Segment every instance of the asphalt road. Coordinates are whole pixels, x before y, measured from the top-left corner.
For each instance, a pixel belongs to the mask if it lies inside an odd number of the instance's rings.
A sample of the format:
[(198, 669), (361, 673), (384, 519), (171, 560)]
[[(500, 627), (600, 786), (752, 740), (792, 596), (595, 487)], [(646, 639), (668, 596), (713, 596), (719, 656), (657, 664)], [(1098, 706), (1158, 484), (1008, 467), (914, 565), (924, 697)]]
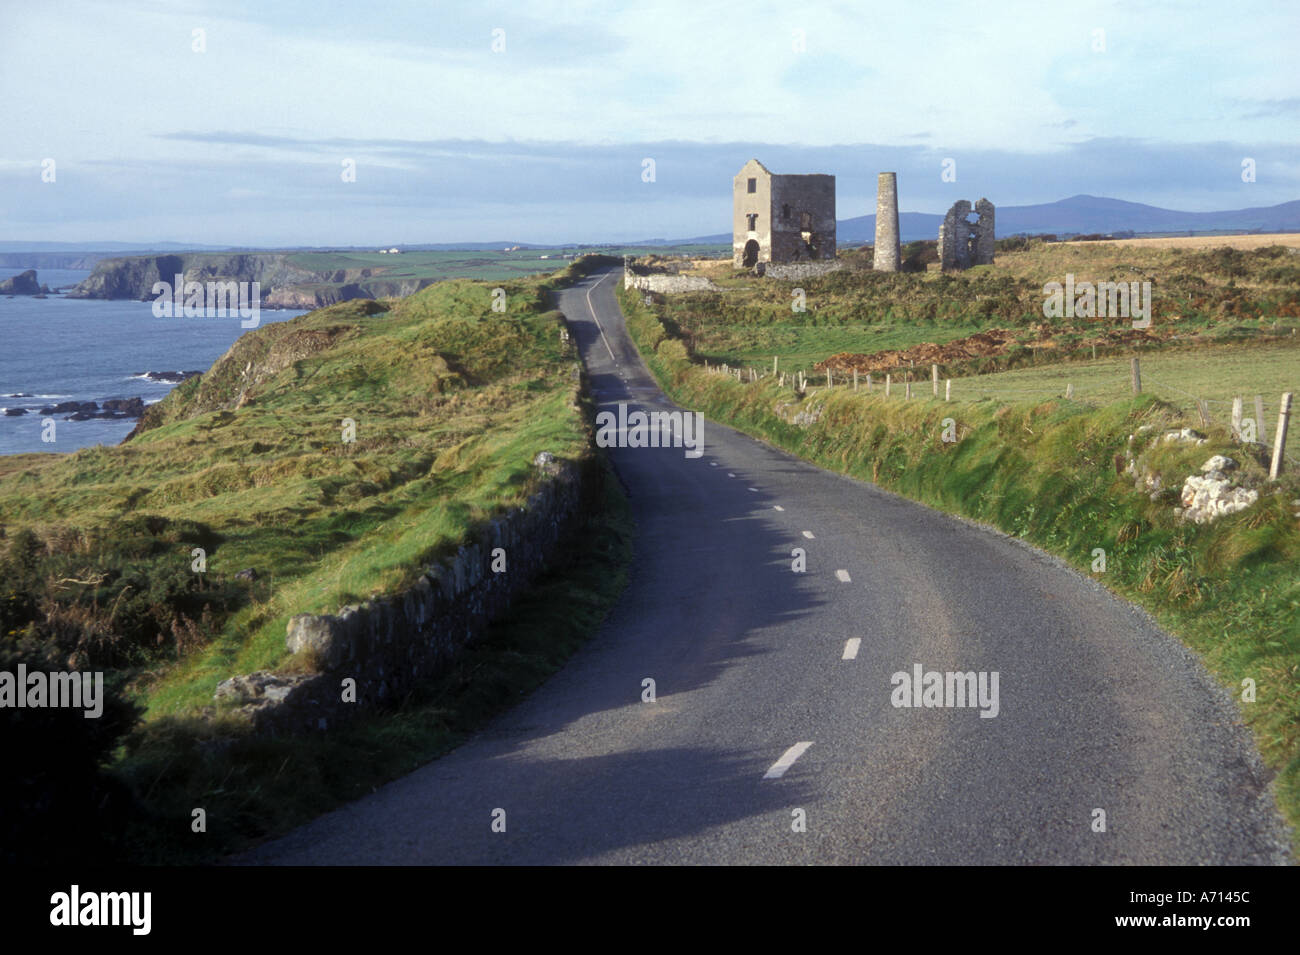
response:
[[(674, 448), (614, 448), (611, 456), (630, 493), (639, 535), (630, 584), (617, 607), (590, 643), (537, 692), (459, 749), (366, 797), (233, 861), (258, 864), (457, 864), (546, 863), (1258, 864), (1287, 862), (1287, 832), (1274, 807), (1266, 771), (1228, 696), (1188, 651), (1139, 611), (1054, 559), (990, 530), (942, 515), (863, 483), (826, 472), (708, 420), (702, 458)], [(612, 289), (622, 273), (613, 271), (564, 292), (560, 303), (574, 330), (602, 408), (671, 409), (627, 338)], [(981, 707), (894, 707), (892, 675), (923, 670), (998, 673), (997, 716), (981, 717)], [(806, 550), (806, 573), (792, 572), (794, 548)], [(655, 680), (656, 701), (642, 701), (645, 679)]]

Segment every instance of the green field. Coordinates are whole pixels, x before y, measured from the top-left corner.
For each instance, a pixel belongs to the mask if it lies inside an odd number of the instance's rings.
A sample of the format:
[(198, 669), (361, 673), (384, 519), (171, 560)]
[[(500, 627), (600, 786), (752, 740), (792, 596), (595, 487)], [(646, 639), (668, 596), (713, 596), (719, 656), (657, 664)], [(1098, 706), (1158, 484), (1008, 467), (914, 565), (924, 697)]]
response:
[[(1269, 434), (1274, 426), (1282, 392), (1300, 392), (1300, 344), (1281, 343), (1277, 344), (1248, 344), (1182, 350), (1138, 352), (1143, 391), (1155, 394), (1185, 415), (1196, 416), (1196, 398), (1207, 400), (1212, 421), (1229, 419), (1234, 396), (1243, 398), (1244, 416), (1254, 417), (1254, 395), (1262, 396)], [(951, 387), (954, 400), (1002, 399), (1013, 400), (1036, 400), (1064, 396), (1067, 384), (1072, 386), (1074, 399), (1096, 405), (1123, 400), (1131, 396), (1129, 360), (1111, 358), (1036, 366), (954, 380)], [(927, 380), (922, 390), (928, 395), (931, 389)]]
[[(288, 263), (311, 271), (381, 269), (383, 279), (441, 280), (459, 278), (479, 280), (503, 280), (554, 272), (581, 255), (596, 252), (613, 255), (646, 254), (648, 247), (618, 246), (610, 245), (597, 248), (580, 247), (528, 248), (521, 249), (404, 251), (397, 255), (375, 252), (298, 252), (289, 256)], [(653, 247), (654, 252), (667, 255), (694, 255), (717, 254), (721, 247), (693, 245)]]
[[(1244, 251), (1230, 248), (1189, 250), (1088, 243), (1053, 243), (1015, 239), (1001, 241), (994, 264), (958, 273), (927, 271), (884, 273), (871, 271), (869, 257), (858, 249), (840, 253), (845, 270), (797, 283), (757, 278), (721, 260), (692, 270), (722, 286), (723, 291), (653, 297), (664, 321), (702, 361), (769, 369), (776, 355), (784, 372), (802, 371), (815, 379), (815, 365), (842, 352), (863, 355), (927, 344), (943, 345), (994, 327), (1013, 331), (1016, 342), (1002, 353), (943, 363), (945, 376), (955, 378), (1037, 364), (1091, 357), (1094, 344), (1100, 357), (1117, 358), (1133, 353), (1131, 320), (1123, 317), (1045, 317), (1043, 286), (1072, 274), (1080, 281), (1151, 282), (1152, 326), (1139, 345), (1145, 355), (1159, 348), (1271, 340), (1288, 337), (1300, 323), (1300, 262), (1294, 250), (1280, 245)], [(905, 258), (925, 259), (925, 243), (913, 243), (903, 249)]]

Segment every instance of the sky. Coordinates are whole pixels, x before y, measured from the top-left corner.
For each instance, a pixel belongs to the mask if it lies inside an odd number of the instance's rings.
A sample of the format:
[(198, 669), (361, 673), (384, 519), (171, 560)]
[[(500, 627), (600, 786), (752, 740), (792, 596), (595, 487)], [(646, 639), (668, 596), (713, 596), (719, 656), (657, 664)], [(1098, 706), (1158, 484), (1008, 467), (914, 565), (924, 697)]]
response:
[[(510, 0), (360, 4), (317, 0), (121, 0), (0, 2), (0, 241), (113, 241), (255, 246), (394, 245), (467, 241), (612, 242), (730, 232), (732, 176), (752, 157), (779, 173), (835, 174), (839, 218), (874, 213), (876, 173), (896, 170), (901, 210), (942, 214), (956, 199), (986, 196), (999, 206), (1050, 202), (1083, 192), (1193, 212), (1267, 206), (1300, 198), (1300, 3), (1162, 2), (711, 2), (557, 3)], [(1254, 181), (1242, 181), (1246, 159), (1253, 160)]]

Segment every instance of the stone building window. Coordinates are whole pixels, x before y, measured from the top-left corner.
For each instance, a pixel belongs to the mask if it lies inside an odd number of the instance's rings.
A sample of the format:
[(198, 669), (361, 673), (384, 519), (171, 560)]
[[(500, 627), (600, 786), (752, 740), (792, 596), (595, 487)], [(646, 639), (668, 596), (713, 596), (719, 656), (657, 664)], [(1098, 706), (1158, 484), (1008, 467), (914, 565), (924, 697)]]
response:
[(747, 183), (747, 192), (753, 194), (751, 193), (756, 193), (756, 178), (748, 178)]
[(748, 227), (747, 225), (748, 231), (756, 231), (758, 216), (756, 213), (747, 214)]
[(813, 226), (811, 213), (803, 212), (800, 217), (800, 225), (801, 231), (808, 232), (812, 231)]
[(782, 204), (782, 219), (787, 222), (790, 218), (790, 206), (787, 204)]

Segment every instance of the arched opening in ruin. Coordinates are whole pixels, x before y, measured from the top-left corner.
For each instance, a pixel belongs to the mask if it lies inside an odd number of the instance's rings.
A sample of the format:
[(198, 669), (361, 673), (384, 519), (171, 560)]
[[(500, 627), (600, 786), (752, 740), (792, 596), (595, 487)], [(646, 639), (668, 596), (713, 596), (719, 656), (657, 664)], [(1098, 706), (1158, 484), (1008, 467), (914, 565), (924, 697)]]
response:
[(759, 243), (755, 240), (751, 239), (746, 242), (743, 252), (742, 263), (744, 267), (748, 268), (753, 266), (758, 262), (759, 248)]

